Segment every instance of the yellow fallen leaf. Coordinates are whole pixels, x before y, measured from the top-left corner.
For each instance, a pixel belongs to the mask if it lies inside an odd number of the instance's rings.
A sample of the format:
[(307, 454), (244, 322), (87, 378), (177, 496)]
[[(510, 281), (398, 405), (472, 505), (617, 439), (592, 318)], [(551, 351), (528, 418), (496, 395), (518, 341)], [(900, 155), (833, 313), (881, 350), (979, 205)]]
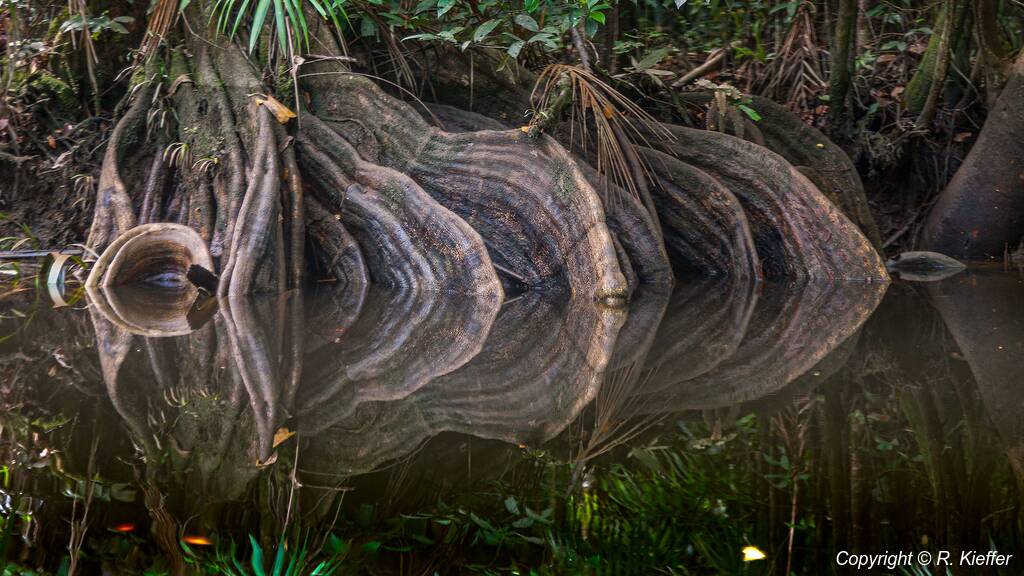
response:
[(272, 96), (266, 95), (258, 95), (253, 97), (257, 105), (264, 105), (275, 117), (281, 124), (286, 124), (293, 118), (298, 116), (286, 106)]
[(605, 118), (609, 119), (613, 118), (614, 114), (614, 108), (609, 104), (605, 104), (602, 110), (603, 114)]
[(287, 427), (282, 427), (276, 431), (273, 441), (273, 447), (275, 448), (284, 442), (291, 437), (295, 435), (295, 431), (290, 431)]
[(529, 125), (525, 125), (520, 128), (520, 130), (524, 133), (529, 133), (530, 131), (530, 127)]
[(753, 546), (748, 546), (742, 549), (743, 555), (743, 560), (747, 562), (765, 559), (766, 555), (762, 551), (757, 548)]

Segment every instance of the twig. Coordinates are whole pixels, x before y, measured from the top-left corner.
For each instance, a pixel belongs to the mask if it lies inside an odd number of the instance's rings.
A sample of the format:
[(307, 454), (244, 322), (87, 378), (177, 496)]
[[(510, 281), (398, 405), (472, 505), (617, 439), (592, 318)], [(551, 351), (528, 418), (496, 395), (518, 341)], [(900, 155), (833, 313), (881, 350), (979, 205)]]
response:
[(83, 250), (74, 248), (67, 248), (59, 250), (48, 250), (44, 249), (36, 250), (10, 250), (0, 251), (0, 260), (25, 259), (41, 258), (54, 253), (70, 255), (83, 255)]
[(727, 55), (727, 48), (719, 48), (712, 52), (704, 63), (689, 72), (672, 83), (670, 87), (674, 89), (684, 85), (695, 79), (702, 77), (718, 69), (724, 62)]

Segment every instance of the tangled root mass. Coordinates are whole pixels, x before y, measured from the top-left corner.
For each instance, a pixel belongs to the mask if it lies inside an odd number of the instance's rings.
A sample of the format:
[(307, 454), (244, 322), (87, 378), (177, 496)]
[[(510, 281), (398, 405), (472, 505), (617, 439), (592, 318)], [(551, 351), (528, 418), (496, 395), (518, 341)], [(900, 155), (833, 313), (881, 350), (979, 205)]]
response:
[[(766, 278), (885, 280), (885, 268), (870, 242), (802, 172), (765, 147), (725, 134), (665, 125), (674, 138), (636, 149), (646, 171), (657, 223), (643, 202), (617, 186), (550, 136), (503, 128), (494, 119), (448, 107), (420, 110), (385, 93), (373, 82), (330, 61), (306, 67), (298, 119), (289, 119), (277, 101), (263, 95), (261, 83), (238, 46), (227, 43), (196, 45), (193, 59), (174, 58), (171, 85), (144, 78), (112, 135), (103, 165), (89, 247), (104, 254), (102, 264), (128, 262), (124, 274), (105, 273), (102, 285), (149, 279), (181, 279), (196, 262), (219, 276), (218, 293), (231, 297), (296, 288), (308, 280), (329, 278), (355, 294), (364, 294), (370, 283), (407, 290), (462, 294), (500, 302), (509, 288), (559, 292), (588, 299), (622, 303), (642, 285), (672, 285), (675, 273), (690, 278), (712, 275), (749, 279)], [(162, 233), (139, 234), (138, 226), (165, 226)], [(170, 110), (179, 122), (168, 130)], [(195, 231), (185, 235), (171, 223)]]

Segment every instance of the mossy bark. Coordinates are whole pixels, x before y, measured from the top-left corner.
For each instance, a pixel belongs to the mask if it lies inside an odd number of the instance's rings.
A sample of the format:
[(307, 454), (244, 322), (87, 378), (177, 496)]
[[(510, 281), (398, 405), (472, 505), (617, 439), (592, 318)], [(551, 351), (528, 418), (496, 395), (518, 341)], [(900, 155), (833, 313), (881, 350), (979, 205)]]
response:
[(844, 142), (848, 137), (852, 124), (852, 118), (849, 99), (856, 49), (855, 36), (858, 7), (857, 0), (839, 0), (836, 26), (833, 38), (831, 72), (829, 78), (829, 125), (833, 138)]

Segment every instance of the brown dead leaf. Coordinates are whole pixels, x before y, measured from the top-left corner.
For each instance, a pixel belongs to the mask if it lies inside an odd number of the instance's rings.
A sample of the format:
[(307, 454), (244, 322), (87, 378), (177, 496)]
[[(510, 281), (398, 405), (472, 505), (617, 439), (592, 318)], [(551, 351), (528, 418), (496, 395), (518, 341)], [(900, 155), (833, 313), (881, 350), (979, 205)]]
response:
[(298, 116), (286, 106), (272, 96), (266, 95), (258, 95), (253, 97), (257, 105), (264, 105), (275, 117), (280, 124), (286, 124), (292, 119)]
[(287, 427), (282, 427), (276, 431), (274, 436), (273, 443), (274, 449), (287, 440), (291, 437), (295, 435), (296, 431), (290, 431)]
[(48, 147), (52, 149), (56, 149), (57, 147), (57, 143), (55, 138), (52, 135), (47, 137), (47, 143)]
[(891, 97), (898, 100), (905, 90), (905, 86), (896, 86), (891, 92)]
[(602, 112), (605, 118), (609, 119), (613, 118), (614, 114), (614, 108), (609, 104), (607, 104), (603, 107)]
[(960, 143), (964, 142), (974, 135), (972, 132), (961, 132), (956, 134), (953, 138), (954, 142)]
[(267, 467), (271, 465), (277, 461), (278, 455), (276, 451), (265, 461), (260, 461), (258, 458), (256, 461), (256, 468), (262, 468)]

